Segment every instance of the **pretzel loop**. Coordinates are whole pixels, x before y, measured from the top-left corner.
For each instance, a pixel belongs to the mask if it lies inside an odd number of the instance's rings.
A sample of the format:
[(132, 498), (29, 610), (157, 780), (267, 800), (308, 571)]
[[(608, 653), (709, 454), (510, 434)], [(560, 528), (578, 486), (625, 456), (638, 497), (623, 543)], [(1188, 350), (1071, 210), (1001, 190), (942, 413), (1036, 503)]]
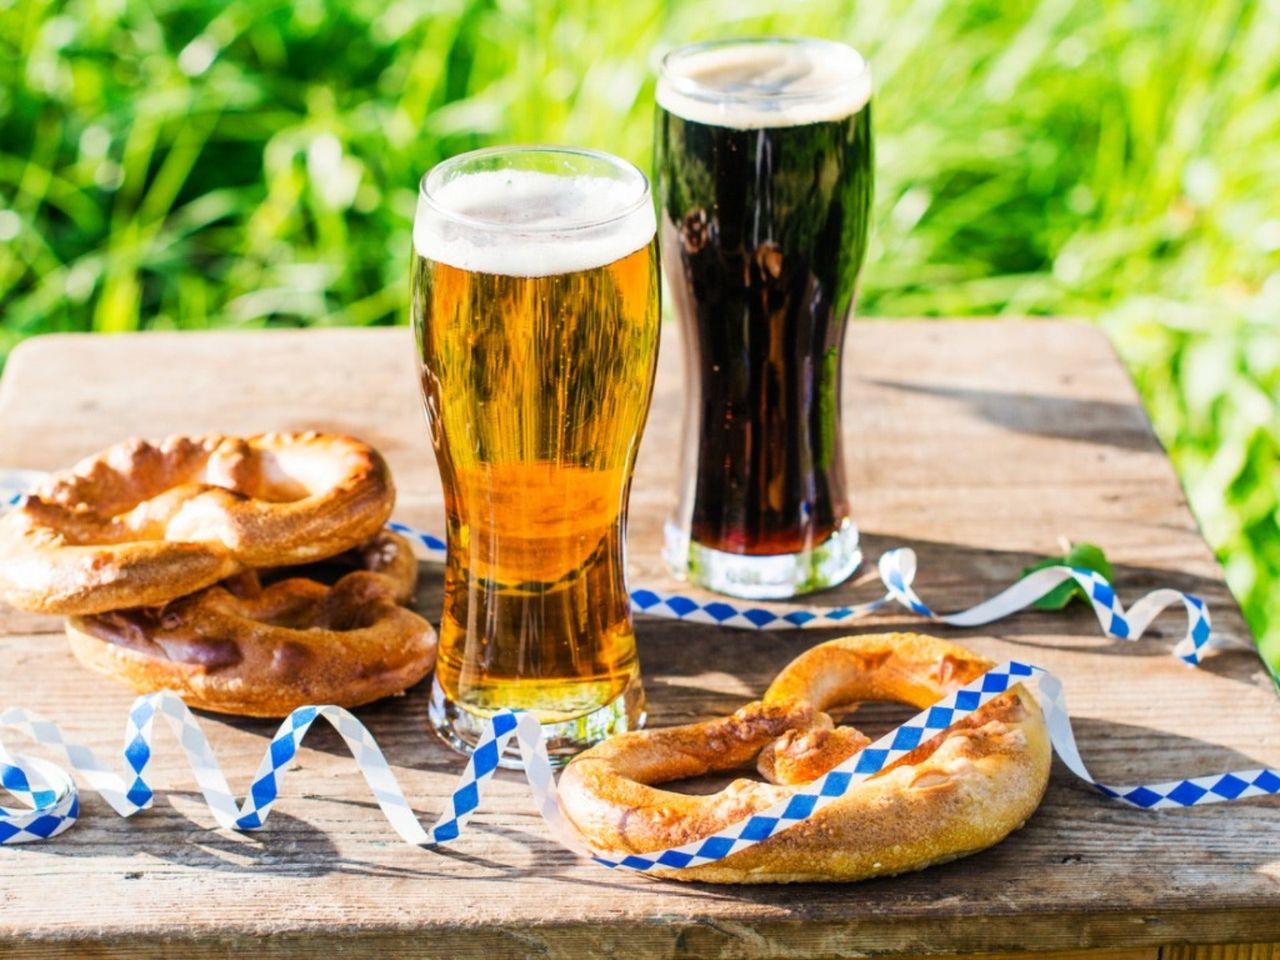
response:
[[(764, 696), (727, 717), (683, 726), (621, 734), (587, 751), (567, 766), (558, 787), (566, 815), (593, 849), (621, 856), (675, 848), (714, 834), (776, 804), (863, 749), (870, 740), (853, 727), (836, 725), (827, 711), (842, 711), (869, 700), (891, 700), (926, 708), (990, 669), (991, 663), (958, 645), (914, 633), (854, 636), (822, 644), (801, 655), (781, 672)], [(860, 879), (918, 869), (985, 849), (1021, 825), (1037, 807), (1047, 784), (1052, 751), (1040, 708), (1026, 688), (1016, 685), (793, 827), (713, 863), (658, 873), (680, 879), (738, 883)], [(659, 789), (656, 784), (739, 768), (754, 760), (766, 782), (740, 778), (712, 795), (692, 795)]]

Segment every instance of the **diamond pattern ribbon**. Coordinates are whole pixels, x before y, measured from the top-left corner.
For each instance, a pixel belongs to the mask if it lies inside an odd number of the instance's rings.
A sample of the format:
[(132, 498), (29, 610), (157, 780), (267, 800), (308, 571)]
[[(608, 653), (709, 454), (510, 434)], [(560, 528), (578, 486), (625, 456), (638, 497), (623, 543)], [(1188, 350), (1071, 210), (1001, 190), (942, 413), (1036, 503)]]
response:
[[(538, 722), (531, 714), (502, 711), (491, 720), (437, 821), (428, 830), (419, 821), (383, 753), (365, 726), (346, 709), (334, 706), (301, 706), (283, 721), (266, 750), (244, 801), (237, 802), (195, 716), (175, 694), (164, 692), (138, 697), (129, 713), (121, 776), (87, 747), (65, 738), (56, 724), (18, 707), (0, 713), (0, 730), (15, 730), (62, 754), (70, 766), (120, 815), (129, 817), (151, 806), (154, 794), (145, 777), (153, 755), (154, 720), (164, 717), (186, 756), (217, 826), (248, 831), (264, 826), (303, 739), (317, 718), (327, 720), (341, 735), (387, 820), (404, 842), (428, 847), (456, 840), (481, 803), (485, 786), (499, 767), (499, 758), (514, 736), (536, 806), (557, 841), (605, 866), (647, 870), (655, 867), (678, 869), (714, 862), (764, 840), (808, 818), (1017, 683), (1036, 680), (1053, 748), (1072, 772), (1107, 797), (1144, 809), (1196, 806), (1280, 794), (1280, 770), (1260, 768), (1144, 785), (1111, 785), (1096, 780), (1084, 765), (1074, 738), (1061, 682), (1052, 674), (1034, 665), (1012, 660), (998, 666), (917, 715), (779, 803), (710, 836), (669, 850), (623, 856), (589, 850), (564, 819), (558, 804), (555, 781)], [(0, 781), (27, 809), (0, 808), (0, 845), (48, 839), (68, 828), (78, 816), (78, 792), (71, 775), (48, 761), (13, 753), (0, 744)]]
[[(958, 627), (972, 627), (990, 623), (1023, 609), (1062, 583), (1072, 579), (1082, 587), (1104, 632), (1113, 639), (1138, 640), (1158, 614), (1172, 605), (1183, 604), (1189, 622), (1184, 638), (1172, 652), (1189, 664), (1197, 664), (1209, 648), (1237, 645), (1232, 641), (1212, 634), (1209, 610), (1201, 598), (1170, 589), (1160, 589), (1143, 596), (1126, 612), (1109, 580), (1089, 569), (1064, 566), (1047, 567), (1028, 575), (994, 597), (967, 610), (949, 614), (934, 613), (912, 589), (918, 562), (913, 549), (904, 547), (885, 551), (876, 566), (886, 592), (882, 598), (859, 604), (826, 607), (788, 604), (748, 605), (722, 598), (709, 599), (642, 586), (630, 592), (632, 609), (638, 614), (750, 630), (831, 629), (878, 611), (894, 603), (932, 621)], [(392, 522), (387, 526), (418, 544), (430, 558), (443, 562), (446, 546), (439, 538), (402, 523)]]

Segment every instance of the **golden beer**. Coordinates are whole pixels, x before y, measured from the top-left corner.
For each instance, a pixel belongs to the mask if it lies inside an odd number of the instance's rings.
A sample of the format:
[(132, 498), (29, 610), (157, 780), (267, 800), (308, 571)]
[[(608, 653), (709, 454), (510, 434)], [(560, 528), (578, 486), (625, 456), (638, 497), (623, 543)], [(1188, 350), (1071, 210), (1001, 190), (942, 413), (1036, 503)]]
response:
[(412, 309), (424, 399), (444, 491), (448, 554), (431, 722), (446, 739), (464, 750), (473, 744), (484, 719), (503, 707), (531, 710), (547, 725), (553, 759), (643, 721), (643, 699), (626, 583), (625, 522), (630, 476), (654, 381), (659, 321), (653, 213), (642, 174), (618, 160), (588, 152), (522, 148), (481, 153), (449, 162), (427, 177), (415, 237)]

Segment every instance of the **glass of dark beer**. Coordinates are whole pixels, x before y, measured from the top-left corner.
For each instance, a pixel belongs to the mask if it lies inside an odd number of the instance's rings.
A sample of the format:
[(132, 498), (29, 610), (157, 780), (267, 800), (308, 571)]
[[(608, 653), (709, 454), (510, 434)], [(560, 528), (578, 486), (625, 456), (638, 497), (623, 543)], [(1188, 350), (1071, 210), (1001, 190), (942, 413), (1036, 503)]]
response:
[(871, 77), (867, 62), (848, 45), (813, 39), (756, 38), (680, 47), (664, 57), (658, 84), (655, 159), (663, 266), (684, 342), (688, 388), (679, 503), (666, 528), (665, 556), (676, 573), (705, 588), (745, 598), (782, 598), (835, 585), (857, 569), (861, 556), (845, 483), (841, 422), (841, 371), (844, 336), (867, 243), (872, 187)]
[(466, 752), (473, 748), (489, 717), (503, 707), (531, 711), (542, 721), (552, 762), (561, 762), (592, 743), (643, 723), (644, 704), (626, 581), (625, 520), (631, 474), (655, 376), (659, 322), (655, 215), (647, 180), (635, 166), (607, 154), (566, 148), (503, 147), (466, 154), (441, 163), (423, 179), (415, 224), (411, 306), (424, 400), (444, 495), (447, 553), (439, 651), (428, 718), (445, 741)]

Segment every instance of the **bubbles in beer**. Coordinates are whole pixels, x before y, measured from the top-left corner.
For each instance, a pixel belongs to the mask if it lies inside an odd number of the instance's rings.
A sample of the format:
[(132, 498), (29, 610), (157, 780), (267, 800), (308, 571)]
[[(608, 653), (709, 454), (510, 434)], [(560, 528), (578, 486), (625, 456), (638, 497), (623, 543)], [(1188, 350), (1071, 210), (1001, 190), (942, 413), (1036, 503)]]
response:
[(638, 172), (633, 180), (581, 175), (572, 177), (532, 170), (492, 170), (467, 173), (438, 184), (428, 181), (424, 195), (420, 195), (414, 238), (418, 255), (471, 272), (510, 276), (541, 277), (585, 271), (614, 262), (648, 245), (657, 228), (643, 178)]
[(841, 44), (813, 41), (801, 43), (747, 40), (679, 51), (666, 59), (657, 89), (657, 102), (665, 110), (693, 122), (738, 129), (751, 129), (794, 126), (843, 119), (864, 108), (871, 96), (871, 76), (866, 63), (857, 52)]

